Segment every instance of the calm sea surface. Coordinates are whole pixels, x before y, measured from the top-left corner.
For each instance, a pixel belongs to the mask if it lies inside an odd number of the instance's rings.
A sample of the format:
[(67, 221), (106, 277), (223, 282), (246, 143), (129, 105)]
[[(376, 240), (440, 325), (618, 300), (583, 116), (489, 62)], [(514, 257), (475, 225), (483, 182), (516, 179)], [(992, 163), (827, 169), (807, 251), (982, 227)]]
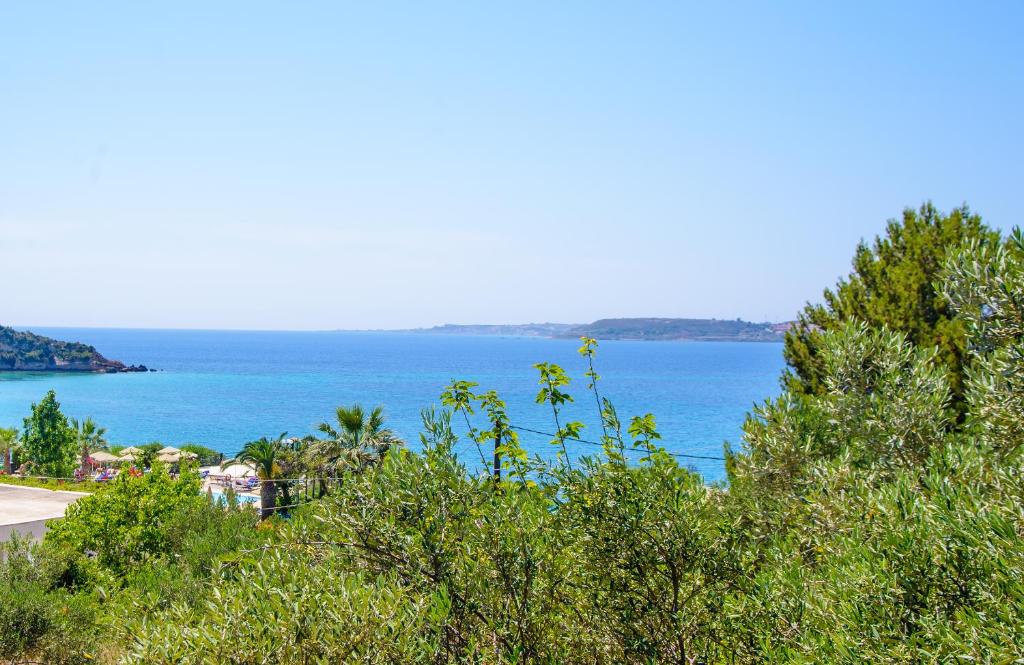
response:
[[(295, 436), (313, 432), (317, 423), (330, 418), (339, 404), (384, 405), (389, 423), (413, 448), (417, 447), (421, 408), (439, 403), (439, 394), (452, 378), (472, 380), (502, 393), (515, 424), (549, 432), (554, 430), (549, 407), (533, 403), (538, 387), (534, 363), (548, 361), (560, 364), (575, 378), (571, 387), (577, 401), (567, 407), (566, 418), (587, 422), (583, 438), (599, 439), (600, 433), (593, 396), (586, 392), (585, 361), (576, 352), (578, 341), (533, 338), (385, 333), (260, 332), (34, 328), (40, 334), (92, 344), (107, 357), (161, 369), (154, 373), (104, 375), (50, 374), (0, 374), (0, 426), (20, 426), (32, 403), (53, 388), (68, 416), (91, 416), (108, 430), (108, 439), (118, 444), (198, 442), (231, 455), (247, 440), (287, 432)], [(778, 377), (783, 365), (781, 343), (694, 343), (602, 341), (596, 361), (602, 393), (614, 402), (622, 418), (650, 412), (655, 415), (666, 446), (672, 452), (721, 456), (723, 440), (738, 444), (744, 415), (755, 404), (778, 393)], [(712, 482), (725, 474), (719, 461), (685, 460)], [(550, 454), (555, 450), (544, 436), (520, 433), (528, 451)], [(570, 455), (596, 453), (590, 445), (570, 444)], [(478, 455), (467, 447), (462, 454), (468, 464)]]

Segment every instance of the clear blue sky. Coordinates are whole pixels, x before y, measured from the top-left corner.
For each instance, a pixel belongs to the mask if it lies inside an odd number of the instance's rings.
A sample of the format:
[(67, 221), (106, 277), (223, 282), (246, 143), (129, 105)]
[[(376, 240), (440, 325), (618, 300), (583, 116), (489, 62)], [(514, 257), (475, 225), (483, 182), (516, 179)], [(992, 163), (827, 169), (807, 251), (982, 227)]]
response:
[(322, 329), (432, 325), (445, 322), (587, 321), (604, 316), (679, 316), (785, 320), (848, 269), (855, 243), (880, 231), (888, 218), (929, 198), (944, 209), (967, 202), (993, 225), (1006, 229), (1021, 222), (1024, 169), (1024, 3), (503, 3), (243, 3), (5, 3), (0, 17), (0, 322), (18, 325)]

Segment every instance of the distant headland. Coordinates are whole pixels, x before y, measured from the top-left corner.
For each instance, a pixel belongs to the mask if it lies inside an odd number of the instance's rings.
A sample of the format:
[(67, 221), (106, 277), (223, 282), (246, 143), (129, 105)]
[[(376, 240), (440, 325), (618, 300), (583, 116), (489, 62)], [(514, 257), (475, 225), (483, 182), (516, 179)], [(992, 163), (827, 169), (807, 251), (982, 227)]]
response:
[(534, 323), (529, 324), (467, 325), (447, 324), (430, 328), (415, 329), (401, 332), (464, 335), (487, 335), (526, 336), (552, 338), (577, 338), (583, 336), (606, 340), (689, 341), (726, 341), (781, 342), (791, 323), (749, 322), (741, 320), (674, 318), (611, 318), (598, 320), (588, 324)]
[(0, 326), (0, 371), (77, 372), (112, 373), (153, 371), (142, 365), (126, 365), (121, 362), (105, 358), (92, 346), (81, 343), (61, 341), (28, 332), (18, 331), (10, 327)]

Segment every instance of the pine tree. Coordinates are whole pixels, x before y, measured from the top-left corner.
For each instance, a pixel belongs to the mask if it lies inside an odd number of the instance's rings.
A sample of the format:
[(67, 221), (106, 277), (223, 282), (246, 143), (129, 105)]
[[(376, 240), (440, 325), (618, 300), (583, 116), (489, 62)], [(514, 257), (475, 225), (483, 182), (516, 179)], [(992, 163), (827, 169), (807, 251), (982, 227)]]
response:
[(917, 210), (905, 209), (901, 220), (889, 220), (884, 236), (876, 238), (871, 246), (863, 242), (858, 246), (853, 261), (853, 272), (833, 289), (825, 289), (824, 304), (808, 304), (801, 313), (796, 324), (786, 335), (784, 354), (790, 369), (782, 379), (788, 389), (797, 394), (821, 394), (823, 371), (821, 350), (822, 332), (837, 330), (850, 321), (861, 321), (874, 328), (885, 327), (904, 334), (913, 345), (939, 348), (938, 359), (947, 369), (955, 407), (962, 413), (967, 355), (964, 323), (956, 318), (948, 301), (937, 287), (946, 256), (970, 241), (995, 246), (1000, 242), (1000, 235), (983, 224), (981, 218), (964, 206), (944, 215), (929, 202)]

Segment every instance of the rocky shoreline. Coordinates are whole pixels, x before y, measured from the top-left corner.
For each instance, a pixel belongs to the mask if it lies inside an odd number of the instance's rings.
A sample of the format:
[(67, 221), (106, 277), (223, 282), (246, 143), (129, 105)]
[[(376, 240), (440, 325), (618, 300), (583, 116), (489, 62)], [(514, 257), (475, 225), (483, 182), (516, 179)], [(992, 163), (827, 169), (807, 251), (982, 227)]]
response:
[(25, 331), (19, 331), (8, 327), (0, 326), (0, 372), (72, 372), (95, 373), (129, 373), (158, 371), (141, 364), (130, 365), (104, 357), (92, 346), (76, 342), (64, 342)]
[(12, 365), (0, 364), (0, 371), (9, 372), (72, 372), (95, 373), (120, 373), (155, 372), (159, 370), (142, 365), (128, 365), (115, 361), (107, 361), (94, 363), (67, 363), (55, 362), (51, 363), (39, 362), (17, 362)]

